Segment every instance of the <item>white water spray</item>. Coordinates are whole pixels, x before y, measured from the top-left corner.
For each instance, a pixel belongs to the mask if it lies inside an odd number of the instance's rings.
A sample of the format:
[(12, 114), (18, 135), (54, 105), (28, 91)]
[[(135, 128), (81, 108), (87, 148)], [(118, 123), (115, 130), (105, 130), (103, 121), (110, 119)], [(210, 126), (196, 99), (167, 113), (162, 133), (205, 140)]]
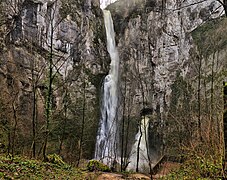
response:
[(101, 9), (105, 9), (108, 5), (115, 2), (116, 1), (118, 0), (100, 0), (100, 5)]
[(111, 14), (108, 10), (103, 10), (106, 31), (107, 41), (107, 49), (110, 55), (111, 61), (109, 74), (105, 78), (103, 86), (103, 95), (101, 112), (101, 116), (99, 128), (97, 137), (95, 154), (95, 158), (99, 160), (108, 165), (112, 165), (116, 158), (116, 138), (117, 124), (116, 119), (117, 121), (116, 113), (117, 115), (118, 95), (117, 90), (118, 84), (119, 61), (119, 57), (115, 42), (115, 34)]
[[(149, 119), (147, 116), (143, 116), (141, 122), (140, 128), (137, 134), (136, 135), (135, 142), (132, 148), (131, 153), (129, 160), (129, 164), (127, 168), (129, 170), (130, 170), (136, 171), (137, 161), (137, 157), (138, 159), (138, 163), (139, 171), (141, 172), (145, 171), (146, 168), (148, 168), (149, 163), (147, 145), (148, 133)], [(139, 146), (139, 159), (138, 156), (138, 144)]]

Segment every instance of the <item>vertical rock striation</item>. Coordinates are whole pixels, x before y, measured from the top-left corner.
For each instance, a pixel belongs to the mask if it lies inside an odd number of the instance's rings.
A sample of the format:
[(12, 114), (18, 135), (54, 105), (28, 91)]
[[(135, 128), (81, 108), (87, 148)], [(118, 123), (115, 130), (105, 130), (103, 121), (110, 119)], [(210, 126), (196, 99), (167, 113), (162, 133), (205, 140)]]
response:
[[(191, 76), (194, 68), (192, 55), (196, 47), (191, 34), (195, 30), (209, 20), (219, 17), (223, 12), (222, 6), (216, 1), (212, 0), (200, 2), (201, 1), (187, 1), (181, 2), (176, 0), (168, 1), (150, 0), (152, 1), (136, 0), (132, 1), (122, 0), (114, 3), (106, 8), (112, 12), (117, 36), (118, 47), (120, 51), (121, 67), (121, 80), (122, 104), (130, 102), (130, 106), (122, 105), (121, 109), (124, 116), (130, 116), (132, 122), (133, 117), (139, 119), (139, 109), (142, 110), (146, 108), (150, 108), (154, 110), (153, 116), (149, 123), (149, 141), (151, 161), (155, 164), (156, 160), (162, 156), (164, 146), (167, 146), (168, 131), (172, 132), (171, 120), (178, 116), (176, 111), (171, 108), (179, 109), (182, 104), (184, 97), (183, 87), (176, 92), (176, 86), (182, 86), (175, 82), (185, 83), (186, 93), (195, 97), (197, 93), (188, 92), (190, 88), (194, 88), (194, 92), (197, 92), (196, 88), (196, 84), (193, 84), (193, 77)], [(192, 102), (192, 98), (188, 101)], [(182, 124), (184, 131), (186, 130)]]
[[(54, 67), (53, 71), (54, 77), (52, 102), (53, 110), (52, 119), (50, 123), (50, 151), (61, 151), (65, 158), (71, 161), (77, 161), (77, 156), (78, 148), (82, 148), (83, 157), (92, 158), (94, 153), (95, 141), (94, 133), (96, 135), (99, 115), (99, 99), (102, 80), (108, 71), (110, 61), (106, 46), (105, 28), (103, 21), (102, 12), (99, 6), (99, 1), (93, 0), (79, 1), (63, 0), (23, 0), (13, 4), (4, 4), (7, 16), (7, 34), (5, 40), (5, 46), (0, 58), (0, 89), (3, 92), (0, 99), (3, 109), (8, 109), (1, 112), (5, 117), (3, 124), (10, 128), (5, 128), (4, 133), (11, 133), (11, 126), (17, 121), (15, 129), (18, 154), (23, 151), (28, 154), (33, 141), (32, 136), (32, 124), (31, 120), (34, 116), (36, 120), (36, 145), (37, 153), (42, 146), (43, 131), (42, 127), (45, 121), (44, 107), (47, 85), (47, 80), (49, 57), (52, 50)], [(87, 141), (86, 145), (81, 146), (79, 140)], [(8, 139), (4, 136), (2, 142), (7, 143)], [(82, 127), (87, 130), (81, 135)], [(4, 97), (10, 97), (7, 101)], [(36, 111), (35, 116), (32, 110)]]

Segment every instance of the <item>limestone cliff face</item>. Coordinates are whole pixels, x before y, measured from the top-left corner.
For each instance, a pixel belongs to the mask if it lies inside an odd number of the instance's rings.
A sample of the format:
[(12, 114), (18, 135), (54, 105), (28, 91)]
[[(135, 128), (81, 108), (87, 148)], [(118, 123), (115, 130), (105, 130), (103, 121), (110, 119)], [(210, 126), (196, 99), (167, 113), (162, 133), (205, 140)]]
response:
[[(35, 117), (37, 121), (37, 151), (42, 148), (42, 141), (44, 132), (43, 127), (45, 121), (44, 102), (47, 86), (49, 52), (54, 54), (55, 73), (54, 90), (52, 102), (54, 107), (53, 122), (51, 126), (51, 138), (50, 152), (55, 152), (59, 145), (62, 138), (64, 139), (64, 155), (71, 160), (76, 157), (75, 152), (80, 145), (80, 138), (83, 116), (86, 123), (84, 137), (83, 152), (84, 157), (91, 158), (95, 147), (95, 138), (99, 117), (99, 102), (102, 79), (107, 74), (110, 61), (106, 48), (106, 43), (105, 31), (102, 14), (98, 0), (66, 0), (62, 1), (44, 0), (22, 0), (20, 4), (3, 5), (7, 11), (6, 32), (2, 36), (2, 28), (0, 28), (1, 39), (0, 48), (0, 92), (0, 117), (2, 128), (0, 125), (0, 137), (3, 142), (10, 140), (16, 128), (16, 140), (18, 148), (18, 153), (29, 151), (32, 143), (32, 118), (34, 118), (34, 107), (36, 111)], [(119, 89), (121, 96), (119, 111), (119, 118), (124, 117), (129, 123), (131, 140), (127, 148), (129, 152), (134, 139), (140, 114), (148, 111), (152, 114), (149, 135), (153, 158), (160, 154), (160, 150), (163, 145), (163, 135), (167, 146), (168, 139), (163, 131), (168, 132), (180, 141), (184, 141), (183, 137), (189, 134), (193, 137), (193, 129), (198, 126), (197, 112), (201, 110), (200, 117), (204, 119), (202, 127), (206, 122), (208, 112), (214, 115), (213, 109), (221, 110), (217, 103), (221, 93), (221, 82), (226, 76), (226, 64), (225, 41), (219, 41), (224, 37), (219, 34), (227, 34), (225, 30), (225, 21), (201, 26), (208, 20), (218, 17), (222, 12), (222, 8), (216, 0), (208, 0), (198, 4), (194, 1), (186, 0), (182, 2), (175, 0), (168, 1), (158, 0), (120, 0), (109, 6), (114, 22), (121, 62), (120, 79), (121, 85)], [(64, 131), (68, 132), (65, 136), (61, 136)], [(68, 130), (63, 128), (66, 123)], [(217, 79), (214, 84), (213, 77)], [(202, 103), (197, 103), (199, 98)], [(215, 106), (210, 104), (216, 102)], [(170, 142), (174, 148), (174, 143)]]
[[(146, 1), (138, 0), (133, 3), (127, 3), (127, 0), (122, 0), (108, 7), (113, 13), (115, 25), (118, 33), (118, 46), (121, 53), (122, 72), (122, 76), (126, 76), (126, 73), (132, 73), (127, 80), (133, 82), (132, 78), (137, 79), (136, 82), (130, 84), (136, 84), (137, 88), (133, 88), (137, 97), (136, 104), (140, 104), (142, 109), (142, 88), (144, 92), (144, 102), (147, 106), (164, 111), (164, 106), (170, 104), (171, 86), (174, 82), (176, 78), (176, 75), (186, 78), (189, 72), (190, 66), (190, 50), (195, 46), (191, 34), (191, 32), (201, 25), (207, 20), (212, 18), (219, 17), (222, 12), (222, 8), (219, 8), (220, 4), (214, 1), (208, 1), (193, 5), (189, 5), (194, 3), (186, 1), (181, 3), (177, 1), (169, 1), (164, 4), (160, 1), (150, 1), (150, 4), (145, 4)], [(120, 4), (126, 4), (126, 7)], [(125, 67), (128, 71), (124, 70)]]
[[(5, 145), (8, 140), (5, 134), (11, 134), (11, 139), (15, 128), (18, 154), (22, 151), (28, 152), (33, 142), (32, 135), (32, 121), (35, 117), (36, 125), (36, 133), (37, 153), (42, 146), (42, 142), (44, 131), (43, 127), (45, 120), (45, 111), (44, 111), (46, 91), (48, 86), (48, 68), (50, 54), (52, 51), (54, 68), (53, 71), (54, 78), (52, 104), (54, 109), (52, 117), (51, 134), (57, 139), (61, 138), (61, 134), (66, 131), (64, 127), (73, 127), (66, 133), (72, 133), (73, 138), (65, 137), (63, 144), (65, 148), (64, 153), (65, 157), (69, 156), (71, 160), (75, 155), (79, 144), (82, 122), (82, 118), (85, 122), (86, 134), (83, 136), (88, 146), (83, 146), (84, 150), (84, 157), (92, 158), (93, 150), (98, 122), (99, 116), (99, 101), (102, 79), (108, 71), (109, 61), (109, 57), (106, 48), (106, 44), (105, 31), (101, 9), (99, 7), (99, 1), (94, 0), (78, 1), (24, 0), (17, 4), (4, 4), (8, 16), (5, 37), (5, 44), (0, 57), (0, 88), (2, 92), (0, 100), (2, 106), (1, 123), (8, 128), (4, 128), (4, 136), (1, 140)], [(53, 143), (50, 147), (56, 146), (55, 140), (49, 143)], [(24, 142), (24, 148), (20, 148)]]
[[(163, 132), (174, 132), (176, 136), (186, 136), (186, 133), (192, 133), (191, 129), (196, 129), (198, 122), (196, 112), (198, 109), (198, 91), (203, 92), (200, 100), (204, 102), (204, 93), (210, 89), (210, 82), (207, 81), (207, 87), (198, 86), (198, 60), (194, 59), (199, 53), (196, 42), (192, 39), (192, 33), (199, 27), (208, 21), (220, 16), (223, 11), (221, 6), (217, 1), (211, 0), (200, 3), (197, 1), (181, 1), (173, 0), (169, 1), (153, 0), (149, 1), (139, 0), (130, 1), (121, 0), (107, 7), (112, 12), (117, 33), (118, 48), (120, 52), (121, 66), (121, 82), (122, 104), (125, 104), (122, 111), (126, 117), (127, 115), (138, 117), (141, 110), (145, 108), (153, 109), (153, 119), (150, 125), (151, 130), (150, 135), (151, 144), (154, 156), (161, 152), (159, 140), (160, 136), (168, 136)], [(220, 95), (222, 83), (219, 83), (223, 76), (218, 80), (217, 97)], [(210, 72), (209, 65), (212, 61), (206, 61), (207, 64), (201, 68)], [(224, 70), (227, 61), (223, 59), (225, 66), (219, 64), (219, 72)], [(181, 135), (177, 134), (177, 129), (183, 133)], [(203, 74), (203, 81), (207, 75)], [(169, 140), (166, 138), (165, 143)], [(203, 56), (198, 57), (203, 59)]]

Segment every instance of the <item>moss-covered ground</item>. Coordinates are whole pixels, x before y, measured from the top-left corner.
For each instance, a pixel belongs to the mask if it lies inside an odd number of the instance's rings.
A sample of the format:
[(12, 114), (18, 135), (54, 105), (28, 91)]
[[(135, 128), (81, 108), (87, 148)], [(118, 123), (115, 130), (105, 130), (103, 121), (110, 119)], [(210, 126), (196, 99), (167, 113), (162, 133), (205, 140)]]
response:
[[(94, 160), (89, 161), (86, 168), (78, 168), (69, 165), (62, 161), (60, 157), (55, 154), (48, 156), (49, 162), (45, 162), (38, 160), (18, 156), (12, 157), (4, 155), (0, 155), (0, 179), (6, 179), (10, 180), (15, 179), (30, 180), (57, 179), (64, 180), (62, 179), (73, 180), (83, 180), (108, 179), (126, 179), (131, 180), (142, 179), (138, 177), (141, 177), (144, 179), (149, 179), (148, 175), (146, 176), (142, 174), (135, 174), (131, 172), (119, 173), (111, 173), (109, 169), (104, 165)], [(158, 172), (154, 177), (154, 179), (171, 180), (179, 179), (180, 180), (185, 180), (204, 179), (202, 180), (215, 179), (219, 180), (225, 179), (225, 172), (223, 171), (221, 161), (212, 161), (212, 162), (208, 159), (200, 157), (196, 157), (181, 164), (176, 165), (172, 163), (173, 168), (169, 168), (173, 170), (167, 171), (164, 169), (165, 173)], [(164, 166), (161, 168), (165, 168)]]
[(59, 163), (59, 161), (55, 161), (58, 163), (54, 163), (53, 158), (51, 162), (45, 162), (38, 160), (28, 159), (30, 158), (15, 156), (17, 157), (11, 157), (3, 155), (0, 155), (0, 179), (53, 179), (74, 179), (79, 180), (90, 179), (92, 178), (87, 177), (88, 174), (86, 170), (78, 169), (65, 163)]

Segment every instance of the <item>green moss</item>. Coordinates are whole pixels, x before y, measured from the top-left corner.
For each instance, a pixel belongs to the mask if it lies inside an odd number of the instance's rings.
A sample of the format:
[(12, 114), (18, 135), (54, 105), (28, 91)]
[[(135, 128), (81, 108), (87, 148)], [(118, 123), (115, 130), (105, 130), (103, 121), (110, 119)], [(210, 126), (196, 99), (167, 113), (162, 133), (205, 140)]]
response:
[(207, 180), (211, 179), (220, 180), (224, 178), (223, 176), (222, 163), (221, 158), (214, 159), (210, 157), (205, 157), (194, 155), (196, 156), (190, 157), (190, 159), (183, 164), (182, 165), (178, 170), (172, 172), (162, 179), (165, 180), (171, 180), (180, 179), (189, 180), (193, 179), (202, 180), (202, 179)]
[(88, 164), (87, 163), (87, 167), (88, 171), (95, 171), (110, 172), (111, 171), (109, 167), (106, 165), (96, 160), (90, 160)]
[[(17, 157), (11, 158), (7, 157), (2, 155), (1, 157), (0, 155), (0, 166), (1, 168), (0, 179), (53, 179), (71, 179), (82, 180), (86, 179), (85, 174), (85, 173), (81, 171), (64, 163), (66, 165), (62, 166), (59, 166), (59, 165), (47, 162), (37, 161), (39, 160), (33, 160), (23, 157), (15, 156)], [(56, 164), (56, 155), (50, 157), (54, 157), (55, 161), (54, 161)], [(62, 162), (59, 157), (57, 162), (63, 163)]]
[(55, 154), (51, 154), (47, 156), (48, 160), (48, 162), (59, 165), (60, 166), (66, 165), (65, 164), (65, 163), (59, 155)]
[(186, 109), (190, 108), (186, 106), (188, 106), (189, 105), (191, 97), (191, 95), (190, 93), (192, 90), (191, 86), (186, 82), (180, 74), (180, 72), (177, 72), (176, 78), (175, 82), (171, 85), (172, 92), (171, 103), (171, 112), (173, 113), (177, 113), (177, 106), (178, 108), (179, 104), (183, 104), (186, 108), (187, 107)]

